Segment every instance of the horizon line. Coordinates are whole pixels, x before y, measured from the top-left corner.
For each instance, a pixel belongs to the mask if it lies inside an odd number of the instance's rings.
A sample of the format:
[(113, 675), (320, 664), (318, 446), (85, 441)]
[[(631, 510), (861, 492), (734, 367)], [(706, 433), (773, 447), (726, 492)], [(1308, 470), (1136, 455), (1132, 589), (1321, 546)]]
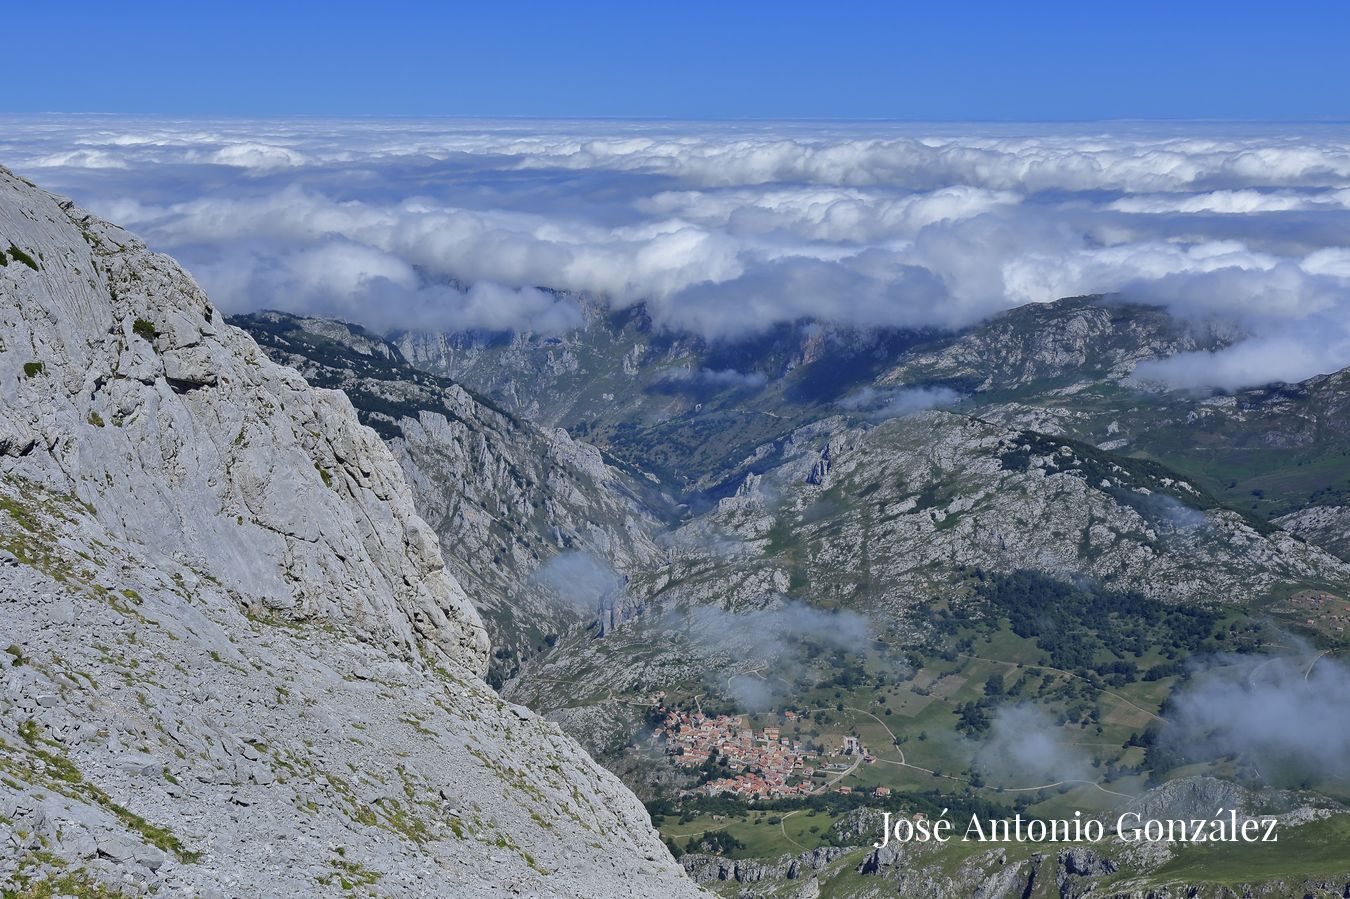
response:
[(269, 120), (440, 120), (463, 121), (692, 123), (955, 125), (960, 124), (987, 125), (1162, 124), (1324, 125), (1350, 125), (1350, 117), (1308, 118), (1152, 117), (1066, 118), (928, 118), (796, 116), (724, 116), (702, 117), (647, 115), (606, 115), (594, 114), (560, 115), (460, 113), (360, 113), (356, 112), (326, 113), (312, 112), (290, 113), (188, 113), (85, 110), (79, 111), (0, 111), (0, 118), (93, 117), (164, 119), (210, 119), (244, 121)]

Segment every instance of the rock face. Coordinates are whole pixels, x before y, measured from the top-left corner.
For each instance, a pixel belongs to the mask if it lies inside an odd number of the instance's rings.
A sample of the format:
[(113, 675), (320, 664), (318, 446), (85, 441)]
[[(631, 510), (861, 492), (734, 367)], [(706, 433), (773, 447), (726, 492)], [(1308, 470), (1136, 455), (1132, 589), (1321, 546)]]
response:
[(488, 628), (494, 648), (492, 681), (511, 677), (520, 659), (540, 650), (549, 638), (576, 624), (586, 624), (605, 598), (598, 594), (589, 612), (560, 601), (533, 577), (545, 563), (563, 553), (582, 552), (625, 575), (652, 564), (662, 555), (650, 536), (661, 527), (645, 506), (652, 494), (642, 484), (607, 464), (597, 448), (571, 438), (565, 430), (532, 425), (469, 393), (457, 383), (412, 368), (396, 346), (351, 324), (266, 312), (233, 318), (231, 322), (249, 331), (273, 360), (296, 367), (311, 384), (343, 390), (352, 400), (360, 419), (383, 435), (411, 488), (416, 508), (438, 534), (450, 570), (469, 593)]
[(698, 883), (708, 883), (732, 881), (741, 884), (773, 883), (787, 881), (809, 880), (828, 868), (849, 850), (843, 847), (828, 846), (795, 855), (785, 855), (771, 860), (734, 860), (702, 854), (685, 854), (680, 861), (687, 873)]
[(460, 667), (484, 668), (488, 645), (480, 621), (463, 592), (445, 570), (433, 534), (415, 513), (410, 492), (378, 437), (358, 424), (345, 395), (313, 389), (293, 371), (271, 364), (250, 339), (226, 324), (194, 282), (169, 258), (150, 253), (130, 235), (5, 175), (0, 234), (37, 261), (38, 268), (5, 266), (5, 304), (0, 308), (6, 473), (79, 497), (120, 537), (157, 556), (187, 560), (240, 594), (242, 600), (298, 620), (323, 619), (355, 623), (375, 640), (410, 656), (422, 646)]
[(243, 896), (334, 894), (495, 896), (510, 894), (626, 896), (635, 877), (672, 896), (696, 893), (664, 849), (636, 799), (550, 723), (502, 701), (480, 681), (489, 646), (479, 617), (443, 560), (436, 536), (417, 513), (398, 463), (340, 392), (312, 388), (296, 372), (270, 362), (247, 335), (227, 325), (185, 272), (122, 231), (0, 169), (0, 243), (9, 248), (0, 275), (0, 628), (0, 770), (0, 820), (12, 837), (0, 845), (0, 880), (54, 894), (89, 892), (96, 881), (128, 894)]
[(1336, 506), (1311, 506), (1275, 519), (1278, 525), (1335, 554), (1350, 562), (1350, 506)]

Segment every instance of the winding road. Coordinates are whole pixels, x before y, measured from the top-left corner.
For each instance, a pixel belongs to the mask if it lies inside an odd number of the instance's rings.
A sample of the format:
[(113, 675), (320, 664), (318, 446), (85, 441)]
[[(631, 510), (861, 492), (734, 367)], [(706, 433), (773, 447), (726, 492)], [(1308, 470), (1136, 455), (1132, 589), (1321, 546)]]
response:
[[(1036, 669), (1055, 672), (1090, 683), (1087, 679), (1070, 671), (1049, 666), (1033, 664), (1011, 662), (969, 654), (959, 653), (957, 656), (961, 657), (1004, 665), (1014, 669), (1019, 668)], [(1166, 720), (1153, 712), (1136, 704), (1125, 697), (1106, 689), (1094, 686), (1101, 694), (1109, 696), (1159, 721)]]

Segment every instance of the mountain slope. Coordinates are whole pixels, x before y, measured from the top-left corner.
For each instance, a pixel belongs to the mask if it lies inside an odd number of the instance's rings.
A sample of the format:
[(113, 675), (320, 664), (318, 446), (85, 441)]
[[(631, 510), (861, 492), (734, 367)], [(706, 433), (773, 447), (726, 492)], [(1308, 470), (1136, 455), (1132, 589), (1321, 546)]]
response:
[(356, 424), (345, 396), (313, 390), (293, 372), (270, 364), (248, 338), (226, 325), (196, 286), (169, 259), (149, 253), (129, 236), (71, 207), (59, 205), (6, 176), (7, 204), (0, 226), (10, 244), (22, 243), (39, 267), (6, 266), (7, 301), (0, 311), (0, 332), (6, 347), (4, 442), (8, 472), (72, 494), (92, 505), (119, 535), (161, 554), (198, 559), (204, 570), (267, 606), (297, 619), (328, 617), (360, 622), (372, 635), (411, 654), (421, 643), (458, 664), (481, 668), (488, 649), (481, 625), (462, 591), (446, 575), (432, 535), (416, 516), (405, 484), (388, 466), (362, 468), (356, 461), (383, 454), (377, 438)]
[(662, 554), (650, 537), (661, 527), (642, 501), (654, 491), (606, 464), (599, 451), (558, 429), (539, 427), (491, 406), (453, 382), (408, 366), (397, 347), (359, 328), (339, 322), (264, 312), (230, 320), (250, 333), (274, 360), (298, 368), (312, 384), (343, 390), (352, 400), (360, 418), (384, 436), (412, 489), (415, 506), (439, 535), (449, 568), (469, 592), (486, 623), (495, 649), (491, 678), (510, 676), (520, 656), (533, 653), (551, 636), (575, 624), (593, 621), (596, 611), (559, 602), (532, 577), (549, 560), (567, 552), (584, 552), (625, 574), (653, 564)]
[(1214, 325), (1200, 326), (1176, 320), (1162, 308), (1097, 296), (1084, 296), (1018, 307), (962, 331), (916, 347), (877, 380), (882, 385), (937, 382), (958, 385), (965, 391), (1003, 393), (1035, 386), (1040, 391), (1077, 382), (1124, 380), (1142, 361), (1165, 358), (1184, 352), (1216, 349), (1228, 344), (1235, 335)]
[[(959, 414), (931, 411), (860, 428), (836, 418), (803, 429), (781, 446), (756, 454), (738, 492), (670, 536), (671, 562), (636, 579), (629, 588), (651, 613), (601, 640), (574, 634), (508, 686), (508, 695), (527, 700), (536, 709), (574, 709), (578, 696), (603, 697), (602, 685), (627, 684), (630, 696), (707, 679), (712, 695), (726, 694), (727, 679), (764, 673), (764, 659), (753, 651), (754, 635), (733, 640), (690, 625), (711, 608), (725, 620), (724, 630), (751, 630), (803, 600), (815, 608), (865, 614), (872, 624), (849, 641), (864, 650), (869, 634), (897, 646), (914, 646), (931, 637), (933, 608), (966, 602), (972, 571), (1009, 575), (1026, 570), (1136, 593), (1162, 604), (1259, 606), (1292, 586), (1350, 592), (1350, 565), (1314, 546), (1217, 504), (1207, 493), (1159, 465), (1116, 455), (1070, 440), (1010, 429)], [(596, 752), (603, 747), (594, 715), (574, 730)], [(627, 724), (633, 718), (601, 699), (595, 703)], [(797, 698), (777, 689), (781, 702)]]
[[(607, 316), (592, 310), (585, 330), (564, 336), (401, 335), (400, 343), (422, 366), (452, 370), (526, 415), (558, 416), (585, 429), (607, 450), (655, 472), (692, 505), (681, 527), (663, 537), (669, 558), (636, 574), (626, 586), (627, 605), (642, 613), (606, 633), (566, 631), (552, 650), (528, 659), (504, 691), (555, 718), (634, 785), (649, 789), (671, 774), (632, 747), (644, 735), (644, 699), (655, 692), (736, 711), (831, 698), (819, 685), (845, 676), (851, 661), (826, 662), (810, 644), (833, 626), (849, 637), (842, 649), (880, 679), (909, 652), (953, 653), (952, 621), (986, 616), (982, 587), (1022, 577), (1052, 595), (1056, 584), (1084, 584), (1155, 619), (1216, 616), (1241, 630), (1268, 613), (1299, 627), (1307, 623), (1300, 592), (1350, 592), (1350, 567), (1278, 526), (1188, 463), (1184, 440), (1206, 440), (1205, 410), (1223, 400), (1159, 392), (1129, 381), (1140, 362), (1224, 347), (1237, 336), (1217, 325), (1179, 321), (1160, 308), (1100, 297), (1078, 297), (1020, 308), (955, 334), (850, 333), (805, 323), (729, 346), (652, 331), (638, 310)], [(1287, 406), (1290, 428), (1273, 413), (1211, 438), (1217, 447), (1240, 451), (1243, 433), (1299, 442), (1306, 431), (1339, 453), (1336, 429)], [(1128, 652), (1111, 659), (1156, 710), (1177, 674), (1134, 665)], [(1175, 425), (1177, 449), (1155, 459), (1149, 423)], [(1005, 634), (1021, 663), (1050, 664), (1042, 652)], [(1120, 733), (1118, 749), (1136, 765), (1138, 734)], [(1322, 514), (1303, 533), (1335, 531), (1338, 519)], [(1316, 628), (1333, 639), (1339, 618), (1319, 615)], [(1214, 651), (1200, 638), (1183, 653)], [(935, 712), (930, 723), (949, 730), (951, 721)], [(767, 649), (764, 632), (787, 635)], [(953, 412), (922, 411), (932, 404), (951, 404)]]
[(228, 326), (182, 269), (122, 231), (0, 169), (0, 242), (9, 248), (0, 276), (0, 529), (5, 691), (0, 698), (0, 819), (15, 837), (0, 846), (0, 873), (23, 895), (170, 892), (192, 895), (350, 894), (495, 896), (513, 892), (584, 896), (626, 895), (636, 875), (675, 895), (692, 894), (633, 796), (551, 725), (498, 699), (480, 680), (489, 648), (477, 614), (448, 570), (392, 456), (339, 392), (313, 389), (294, 371), (272, 363), (245, 334)]
[(1350, 369), (1291, 384), (1276, 384), (1230, 392), (1191, 393), (1161, 391), (1109, 377), (1083, 377), (1067, 388), (1052, 381), (1026, 384), (1014, 391), (991, 391), (970, 397), (962, 406), (974, 414), (1012, 426), (1068, 436), (1126, 455), (1156, 460), (1185, 475), (1230, 506), (1262, 519), (1275, 520), (1340, 555), (1348, 550), (1340, 535), (1310, 522), (1335, 520), (1350, 502)]
[(656, 480), (670, 493), (698, 502), (702, 494), (727, 491), (723, 470), (757, 447), (819, 417), (823, 408), (867, 384), (907, 348), (932, 335), (893, 329), (859, 330), (806, 321), (776, 326), (763, 334), (720, 342), (660, 329), (641, 305), (613, 312), (599, 302), (579, 300), (586, 326), (562, 335), (405, 332), (393, 337), (413, 365), (454, 379), (490, 397), (514, 413), (548, 426), (560, 426), (600, 447), (608, 457)]

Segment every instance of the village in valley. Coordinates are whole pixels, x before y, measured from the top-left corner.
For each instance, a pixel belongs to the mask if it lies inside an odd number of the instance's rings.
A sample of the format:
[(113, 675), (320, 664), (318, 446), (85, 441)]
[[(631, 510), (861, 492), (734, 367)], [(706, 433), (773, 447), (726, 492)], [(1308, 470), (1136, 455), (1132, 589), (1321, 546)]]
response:
[[(815, 795), (827, 791), (860, 764), (873, 764), (877, 760), (855, 736), (842, 736), (833, 747), (805, 743), (776, 724), (766, 724), (756, 732), (744, 715), (706, 714), (699, 708), (666, 707), (664, 692), (651, 696), (658, 725), (655, 736), (664, 741), (666, 754), (674, 765), (687, 769), (702, 769), (710, 774), (720, 774), (719, 766), (726, 768), (723, 776), (711, 776), (690, 792), (714, 797), (729, 793), (745, 800)], [(809, 713), (787, 709), (779, 715), (789, 727), (809, 718)], [(879, 786), (875, 794), (885, 796), (891, 791)], [(852, 787), (835, 787), (837, 792), (852, 793)]]
[(1313, 630), (1342, 635), (1350, 623), (1350, 603), (1340, 596), (1323, 590), (1305, 590), (1293, 594), (1289, 600), (1292, 616), (1300, 623)]

